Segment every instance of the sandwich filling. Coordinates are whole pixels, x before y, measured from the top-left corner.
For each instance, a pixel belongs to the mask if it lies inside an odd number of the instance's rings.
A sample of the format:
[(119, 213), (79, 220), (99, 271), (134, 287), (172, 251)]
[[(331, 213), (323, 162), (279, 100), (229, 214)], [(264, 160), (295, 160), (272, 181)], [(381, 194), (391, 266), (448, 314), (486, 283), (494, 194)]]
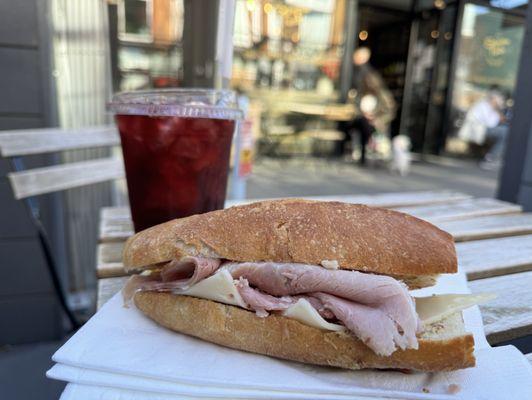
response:
[[(253, 311), (260, 317), (267, 317), (271, 312), (298, 319), (303, 315), (315, 314), (315, 318), (308, 324), (330, 330), (340, 330), (344, 327), (361, 340), (378, 355), (388, 356), (398, 349), (418, 349), (417, 335), (421, 330), (421, 323), (417, 313), (414, 300), (405, 284), (391, 277), (305, 264), (269, 262), (231, 262), (213, 258), (187, 257), (180, 260), (174, 260), (149, 273), (132, 276), (122, 291), (126, 303), (130, 301), (137, 290), (170, 292), (174, 294), (206, 297), (212, 300), (234, 305)], [(227, 293), (213, 296), (199, 296), (212, 285), (227, 285)]]

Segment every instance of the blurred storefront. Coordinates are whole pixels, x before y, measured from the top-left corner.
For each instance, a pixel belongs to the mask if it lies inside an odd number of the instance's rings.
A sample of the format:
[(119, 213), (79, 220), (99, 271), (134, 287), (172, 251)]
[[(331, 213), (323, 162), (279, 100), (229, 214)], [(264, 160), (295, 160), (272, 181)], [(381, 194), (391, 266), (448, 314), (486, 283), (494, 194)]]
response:
[(341, 62), (351, 63), (350, 57), (343, 57), (346, 40), (346, 6), (357, 5), (356, 20), (348, 22), (357, 24), (356, 47), (365, 46), (372, 50), (371, 65), (377, 70), (392, 93), (398, 106), (398, 112), (390, 127), (390, 135), (404, 134), (410, 137), (414, 151), (431, 153), (450, 152), (469, 152), (469, 146), (455, 137), (468, 109), (495, 87), (511, 102), (524, 31), (524, 18), (527, 2), (522, 0), (460, 1), (428, 0), (400, 1), (389, 0), (333, 1), (302, 1), (237, 0), (234, 41), (235, 47), (233, 85), (263, 103), (262, 131), (271, 150), (279, 150), (279, 142), (293, 144), (287, 151), (305, 152), (305, 145), (311, 146), (307, 137), (334, 138), (335, 117), (309, 105), (330, 105), (330, 109), (341, 103)]
[[(389, 137), (401, 134), (409, 136), (414, 151), (430, 153), (470, 151), (470, 147), (456, 136), (469, 108), (495, 87), (505, 96), (510, 107), (524, 32), (524, 15), (527, 5), (525, 0), (236, 0), (233, 42), (234, 48), (231, 87), (249, 98), (257, 125), (254, 129), (259, 149), (263, 154), (278, 155), (310, 154), (321, 155), (339, 155), (343, 134), (337, 130), (338, 122), (351, 120), (359, 111), (346, 94), (352, 82), (352, 51), (358, 47), (368, 47), (372, 54), (370, 62), (392, 94), (397, 106), (396, 115), (384, 135)], [(155, 87), (180, 86), (183, 77), (182, 42), (185, 2), (181, 0), (108, 0), (115, 91)]]
[(346, 0), (291, 0), (281, 1), (237, 0), (235, 14), (233, 67), (232, 87), (250, 97), (252, 107), (261, 109), (260, 136), (257, 141), (260, 152), (271, 155), (302, 154), (320, 151), (314, 145), (321, 140), (325, 142), (329, 139), (333, 147), (342, 138), (335, 130), (334, 113), (350, 112), (340, 100), (340, 68), (344, 51), (344, 40)]

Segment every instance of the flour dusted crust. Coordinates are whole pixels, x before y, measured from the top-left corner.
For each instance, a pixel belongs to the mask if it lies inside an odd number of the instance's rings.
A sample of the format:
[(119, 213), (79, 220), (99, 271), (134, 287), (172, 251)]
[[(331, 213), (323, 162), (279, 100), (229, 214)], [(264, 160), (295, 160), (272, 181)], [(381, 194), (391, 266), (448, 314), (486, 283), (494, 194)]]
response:
[(351, 334), (325, 331), (305, 325), (293, 319), (275, 315), (260, 319), (254, 313), (241, 308), (193, 297), (146, 291), (137, 293), (134, 298), (135, 305), (146, 315), (164, 327), (211, 342), (228, 347), (304, 363), (353, 369), (371, 368), (388, 369), (407, 369), (427, 372), (453, 370), (475, 366), (473, 336), (464, 331), (461, 313), (455, 314), (439, 322), (427, 327), (419, 339), (419, 350), (398, 350), (390, 356), (379, 356)]
[(452, 236), (427, 222), (400, 212), (369, 206), (336, 202), (323, 202), (294, 199), (285, 199), (259, 202), (174, 220), (148, 229), (135, 235), (127, 241), (123, 254), (125, 268), (130, 270), (150, 268), (154, 265), (187, 255), (221, 258), (236, 261), (269, 261), (319, 264), (324, 260), (336, 260), (341, 268), (381, 274), (392, 275), (399, 279), (403, 276), (426, 276), (457, 271), (456, 255)]

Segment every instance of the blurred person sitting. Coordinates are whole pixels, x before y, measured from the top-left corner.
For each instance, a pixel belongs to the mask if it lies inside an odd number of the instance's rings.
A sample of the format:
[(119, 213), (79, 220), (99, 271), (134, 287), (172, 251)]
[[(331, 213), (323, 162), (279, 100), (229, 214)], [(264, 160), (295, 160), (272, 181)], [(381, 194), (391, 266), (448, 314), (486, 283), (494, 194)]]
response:
[(388, 134), (390, 122), (395, 118), (396, 112), (396, 105), (393, 96), (387, 87), (379, 74), (369, 63), (371, 52), (367, 47), (362, 47), (353, 52), (353, 73), (351, 87), (349, 94), (349, 99), (355, 102), (360, 113), (353, 120), (339, 123), (338, 130), (344, 132), (345, 136), (342, 147), (344, 152), (347, 143), (352, 142), (355, 136), (358, 135), (361, 153), (359, 161), (362, 166), (366, 161), (366, 147), (371, 136), (376, 131)]
[(509, 129), (509, 116), (510, 108), (506, 110), (507, 114), (505, 116), (505, 100), (498, 88), (492, 87), (485, 98), (478, 101), (468, 110), (463, 124), (458, 133), (459, 138), (469, 143), (473, 143), (479, 145), (484, 145), (491, 142), (492, 144), (480, 164), (481, 168), (490, 169), (498, 167), (501, 162), (506, 139)]

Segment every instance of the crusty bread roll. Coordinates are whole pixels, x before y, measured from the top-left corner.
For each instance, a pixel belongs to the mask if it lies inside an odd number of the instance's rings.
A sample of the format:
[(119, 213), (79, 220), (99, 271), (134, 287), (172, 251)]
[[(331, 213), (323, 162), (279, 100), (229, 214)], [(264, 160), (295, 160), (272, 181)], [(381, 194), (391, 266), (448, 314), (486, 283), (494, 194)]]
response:
[(335, 202), (322, 202), (294, 199), (273, 201), (264, 201), (175, 220), (150, 228), (135, 235), (127, 241), (124, 251), (124, 267), (130, 270), (150, 268), (157, 264), (188, 255), (220, 258), (235, 261), (268, 261), (305, 263), (318, 265), (325, 260), (336, 260), (341, 268), (395, 276), (423, 277), (414, 288), (433, 284), (434, 280), (427, 277), (436, 274), (457, 272), (456, 255), (452, 236), (427, 222), (406, 214), (381, 208)]
[(353, 369), (370, 368), (393, 369), (405, 369), (429, 372), (460, 369), (475, 366), (475, 359), (473, 353), (474, 343), (472, 335), (465, 332), (461, 315), (457, 313), (427, 327), (420, 337), (418, 350), (398, 350), (389, 356), (380, 356), (376, 354), (358, 339), (348, 332), (335, 332), (325, 331), (305, 325), (293, 319), (276, 315), (260, 318), (252, 312), (236, 307), (193, 297), (146, 291), (136, 293), (134, 300), (136, 305), (143, 313), (163, 326), (170, 329), (224, 346), (247, 351), (305, 363)]

